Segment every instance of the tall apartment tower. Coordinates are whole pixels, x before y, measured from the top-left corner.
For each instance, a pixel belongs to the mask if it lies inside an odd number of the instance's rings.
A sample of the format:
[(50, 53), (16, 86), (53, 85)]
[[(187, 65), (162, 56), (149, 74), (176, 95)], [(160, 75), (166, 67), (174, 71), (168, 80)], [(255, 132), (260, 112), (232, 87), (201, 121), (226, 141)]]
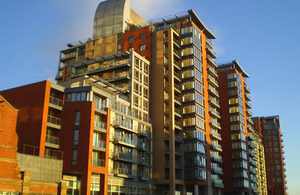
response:
[(213, 59), (216, 58), (211, 42), (215, 37), (205, 26), (195, 13), (191, 10), (185, 13), (177, 14), (173, 16), (154, 23), (156, 28), (152, 30), (151, 77), (151, 117), (153, 124), (153, 140), (155, 144), (153, 149), (154, 157), (153, 178), (157, 180), (158, 187), (171, 194), (175, 194), (181, 192), (181, 194), (218, 194), (223, 187), (223, 183), (219, 176), (223, 173), (220, 164), (222, 161), (220, 153), (222, 150), (220, 143), (221, 137), (219, 131), (221, 127), (219, 123), (220, 115), (218, 111), (219, 107), (219, 100), (216, 64)]
[(262, 136), (260, 131), (256, 131), (252, 128), (253, 122), (251, 118), (252, 114), (250, 110), (251, 108), (250, 90), (246, 81), (249, 76), (242, 68), (237, 61), (232, 61), (232, 62), (218, 66), (219, 85), (221, 113), (222, 123), (221, 122), (222, 132), (223, 157), (227, 160), (223, 162), (224, 172), (224, 186), (225, 186), (223, 190), (224, 194), (266, 194), (266, 182), (264, 160), (264, 151), (262, 145)]
[(283, 144), (282, 132), (281, 132), (279, 116), (260, 117), (253, 118), (254, 124), (254, 129), (262, 132), (263, 136), (263, 143), (265, 150), (265, 160), (266, 158), (265, 164), (267, 171), (266, 170), (267, 176), (267, 188), (268, 194), (285, 195), (287, 194), (286, 189), (287, 191), (286, 180), (286, 172), (284, 159), (285, 159), (284, 155)]
[[(137, 170), (148, 170), (157, 182), (157, 193), (174, 194), (178, 193), (211, 194), (219, 194), (223, 187), (223, 183), (220, 177), (223, 173), (220, 165), (222, 161), (220, 153), (222, 149), (219, 143), (221, 139), (220, 132), (219, 96), (215, 58), (216, 58), (211, 41), (215, 37), (192, 10), (159, 20), (148, 23), (130, 9), (130, 0), (109, 0), (100, 3), (96, 11), (94, 21), (93, 38), (76, 43), (68, 44), (68, 48), (61, 51), (56, 81), (66, 87), (82, 87), (82, 81), (73, 82), (85, 75), (107, 84), (108, 88), (118, 88), (128, 103), (126, 107), (135, 118), (144, 121), (151, 116), (153, 128), (153, 150), (148, 138), (142, 138), (143, 134), (139, 135), (139, 143), (148, 145), (149, 151), (131, 146), (124, 146), (121, 151), (127, 150), (131, 147), (132, 151), (138, 150), (138, 156), (149, 155), (149, 162), (153, 161), (153, 170), (151, 163), (146, 166), (142, 163), (128, 162), (113, 158), (110, 164), (114, 170), (120, 168), (127, 170), (137, 166)], [(127, 174), (128, 177), (119, 189), (126, 189), (125, 184), (135, 180)], [(114, 146), (109, 147), (117, 149), (117, 142), (113, 142)], [(115, 119), (111, 116), (110, 125), (116, 125), (111, 121)], [(109, 139), (118, 136), (111, 133)], [(108, 192), (115, 193), (113, 186)], [(121, 175), (114, 172), (114, 176), (123, 177)], [(104, 116), (102, 122), (107, 122)], [(145, 127), (149, 128), (148, 122)]]

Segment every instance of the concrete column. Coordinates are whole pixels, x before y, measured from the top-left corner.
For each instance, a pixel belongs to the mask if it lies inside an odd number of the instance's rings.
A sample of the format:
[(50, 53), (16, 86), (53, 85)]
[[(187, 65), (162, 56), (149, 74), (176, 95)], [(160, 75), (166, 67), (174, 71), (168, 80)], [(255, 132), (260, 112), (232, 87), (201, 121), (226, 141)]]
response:
[(194, 195), (199, 195), (198, 185), (196, 183), (194, 186)]

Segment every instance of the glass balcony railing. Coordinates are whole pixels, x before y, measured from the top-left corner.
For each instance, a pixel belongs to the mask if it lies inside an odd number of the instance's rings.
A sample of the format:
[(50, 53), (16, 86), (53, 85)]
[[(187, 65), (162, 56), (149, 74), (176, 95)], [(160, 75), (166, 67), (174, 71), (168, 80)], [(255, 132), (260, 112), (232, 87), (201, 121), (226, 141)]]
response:
[(50, 135), (46, 135), (46, 142), (52, 144), (59, 145), (59, 137), (52, 136)]
[(97, 102), (95, 102), (95, 108), (101, 110), (105, 111), (106, 106)]
[(137, 176), (137, 172), (136, 170), (128, 169), (118, 168), (114, 168), (113, 172), (115, 173), (113, 174), (121, 175), (125, 175), (131, 177), (135, 177)]
[(54, 97), (50, 96), (49, 103), (50, 103), (57, 106), (62, 107), (62, 100), (59, 99)]
[(105, 161), (102, 159), (92, 159), (92, 166), (103, 167), (105, 167)]
[(133, 126), (133, 124), (129, 122), (122, 120), (115, 120), (114, 123), (115, 126), (119, 126), (124, 127), (126, 128), (137, 132), (137, 126)]
[(47, 119), (48, 123), (50, 123), (55, 125), (59, 125), (60, 127), (61, 123), (61, 119), (60, 118), (48, 115), (48, 121)]
[(93, 146), (96, 147), (102, 148), (106, 148), (106, 142), (101, 140), (93, 140)]
[(137, 141), (135, 140), (130, 139), (126, 137), (122, 137), (121, 136), (117, 137), (114, 137), (114, 141), (122, 142), (128, 144), (132, 145), (137, 146)]
[(120, 160), (130, 161), (133, 162), (137, 162), (137, 156), (131, 154), (131, 153), (115, 152), (114, 154), (114, 158), (116, 158)]
[(94, 127), (100, 128), (103, 129), (108, 129), (105, 127), (107, 127), (106, 123), (105, 123), (101, 121), (94, 121)]
[(146, 129), (143, 129), (139, 128), (138, 130), (138, 134), (141, 135), (147, 136), (150, 137), (151, 135), (150, 130)]
[(219, 107), (220, 105), (219, 101), (214, 98), (210, 97), (209, 96), (209, 101), (210, 101)]

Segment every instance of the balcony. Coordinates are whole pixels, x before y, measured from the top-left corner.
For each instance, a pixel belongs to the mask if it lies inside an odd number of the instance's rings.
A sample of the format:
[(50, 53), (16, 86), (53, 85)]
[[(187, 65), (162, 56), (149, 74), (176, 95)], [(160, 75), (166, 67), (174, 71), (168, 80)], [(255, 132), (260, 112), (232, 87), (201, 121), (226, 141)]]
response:
[(210, 133), (211, 137), (216, 138), (214, 139), (222, 140), (221, 134), (219, 133), (215, 130), (213, 130), (211, 129)]
[(114, 125), (115, 128), (119, 128), (130, 132), (137, 133), (137, 127), (132, 125), (132, 124), (123, 120), (115, 120)]
[(118, 168), (114, 168), (113, 172), (115, 175), (115, 176), (127, 178), (133, 178), (137, 176), (137, 171), (135, 170), (128, 169)]
[(176, 128), (180, 130), (182, 130), (182, 127), (181, 122), (177, 121), (175, 121), (175, 128)]
[(216, 63), (212, 57), (208, 56), (207, 57), (207, 62), (211, 65), (216, 68), (218, 67)]
[(104, 169), (105, 165), (105, 160), (101, 159), (92, 159), (92, 166), (103, 167)]
[(149, 144), (143, 143), (139, 143), (137, 149), (138, 147), (138, 150), (150, 151), (150, 147)]
[(182, 117), (181, 110), (177, 108), (174, 108), (174, 112), (178, 117)]
[(250, 117), (252, 116), (252, 112), (248, 109), (246, 110), (247, 116), (251, 116)]
[(175, 148), (175, 154), (181, 156), (183, 155), (183, 151), (182, 148), (176, 147)]
[(149, 173), (147, 172), (142, 171), (138, 173), (139, 180), (146, 181), (148, 181), (150, 177), (149, 178)]
[(131, 163), (137, 163), (137, 156), (133, 156), (131, 153), (115, 152), (114, 154), (114, 158), (112, 159), (116, 160), (123, 161)]
[(221, 118), (220, 114), (216, 109), (210, 108), (209, 107), (209, 111), (210, 115), (214, 116), (216, 118)]
[(59, 137), (52, 136), (50, 135), (46, 135), (46, 137), (45, 146), (54, 148), (59, 149)]
[(150, 162), (148, 158), (147, 160), (145, 157), (139, 157), (137, 163), (138, 165), (149, 166), (150, 166)]
[[(180, 63), (174, 60), (174, 67), (178, 69), (177, 70), (181, 71), (179, 70), (181, 70), (180, 65)], [(179, 76), (179, 78), (180, 78), (180, 77)]]
[(248, 141), (248, 143), (249, 147), (255, 149), (253, 148), (257, 148), (256, 147), (253, 141)]
[(250, 164), (256, 167), (257, 167), (257, 165), (256, 161), (252, 158), (249, 159)]
[(206, 44), (210, 46), (211, 47), (213, 47), (213, 45), (211, 41), (212, 40), (206, 39)]
[(97, 102), (95, 102), (95, 111), (102, 114), (107, 115), (107, 113), (105, 109), (106, 109), (106, 106)]
[(250, 102), (248, 101), (246, 101), (246, 105), (250, 110), (252, 107), (252, 106)]
[(209, 84), (209, 88), (208, 89), (211, 94), (219, 98), (219, 93), (215, 88), (210, 85)]
[(49, 106), (55, 109), (57, 109), (61, 111), (62, 111), (62, 100), (59, 99), (54, 97), (50, 96), (49, 102)]
[(179, 93), (181, 93), (181, 87), (178, 85), (174, 83), (174, 89)]
[(212, 178), (212, 186), (218, 188), (224, 188), (223, 180), (215, 178)]
[(245, 98), (249, 101), (251, 101), (251, 98), (249, 94), (245, 94)]
[(174, 96), (174, 102), (178, 104), (179, 105), (181, 105), (181, 98), (176, 96)]
[(251, 124), (253, 125), (254, 124), (252, 119), (249, 117), (247, 117), (247, 121)]
[(47, 124), (47, 126), (58, 129), (61, 129), (61, 120), (60, 118), (48, 115)]
[(208, 74), (209, 72), (212, 76), (217, 77), (218, 77), (217, 71), (212, 67), (211, 66), (207, 66)]
[(211, 148), (220, 152), (222, 152), (222, 146), (220, 144), (213, 142), (211, 142)]
[[(179, 81), (181, 81), (181, 75), (178, 73), (174, 71), (174, 78), (178, 80)], [(181, 89), (181, 87), (177, 87), (179, 88), (180, 91)]]
[(208, 75), (208, 79), (209, 83), (215, 87), (219, 87), (218, 82), (215, 78), (210, 75)]
[(137, 146), (137, 141), (135, 140), (130, 139), (126, 137), (122, 137), (120, 136), (118, 137), (114, 137), (114, 144), (117, 144), (126, 146), (134, 148)]
[(254, 167), (250, 166), (250, 172), (254, 174), (257, 174), (258, 173), (256, 169)]
[(173, 49), (173, 53), (176, 58), (180, 60), (181, 56), (181, 55), (180, 51), (174, 50)]
[(253, 157), (256, 156), (255, 152), (252, 151), (254, 150), (249, 150), (249, 155)]
[(209, 103), (210, 103), (214, 106), (218, 108), (220, 108), (220, 104), (218, 100), (214, 98), (210, 97), (209, 98)]
[(214, 154), (211, 154), (211, 160), (216, 162), (223, 163), (222, 157)]
[[(248, 138), (251, 140), (255, 140), (255, 138), (253, 134), (248, 133)], [(248, 129), (249, 129), (249, 128), (248, 127)]]
[(151, 135), (150, 130), (146, 129), (143, 129), (139, 128), (138, 131), (138, 136), (139, 136), (149, 137), (150, 139)]
[(217, 166), (212, 166), (212, 173), (221, 174), (223, 174), (222, 168)]
[(93, 149), (99, 150), (105, 152), (106, 150), (106, 142), (101, 140), (93, 140)]
[(254, 132), (254, 130), (252, 126), (251, 125), (247, 125), (247, 129), (250, 131)]
[(107, 132), (107, 127), (106, 123), (105, 123), (101, 121), (96, 121), (95, 119), (94, 124), (94, 129), (97, 131), (105, 133)]
[(244, 88), (246, 92), (250, 93), (251, 92), (248, 86), (249, 85), (244, 85)]
[(218, 57), (217, 56), (216, 54), (211, 47), (206, 46), (206, 50), (208, 51), (208, 54), (214, 58)]
[(176, 141), (180, 143), (182, 143), (183, 140), (182, 137), (176, 134), (175, 135), (175, 141)]
[(211, 126), (212, 126), (218, 129), (221, 129), (220, 123), (216, 121), (218, 120), (210, 118), (210, 122)]

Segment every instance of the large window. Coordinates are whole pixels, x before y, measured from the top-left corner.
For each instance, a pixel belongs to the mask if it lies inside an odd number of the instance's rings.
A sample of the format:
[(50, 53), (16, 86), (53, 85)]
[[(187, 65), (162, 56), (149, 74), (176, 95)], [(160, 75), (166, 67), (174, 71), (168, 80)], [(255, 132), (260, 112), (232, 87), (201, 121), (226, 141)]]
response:
[(90, 194), (93, 195), (98, 195), (100, 191), (100, 175), (91, 175), (91, 183)]
[(78, 153), (77, 149), (73, 149), (72, 154), (72, 165), (77, 165), (77, 151)]
[(134, 41), (134, 36), (130, 36), (132, 37), (129, 37), (129, 43), (135, 42)]
[(80, 111), (75, 111), (75, 121), (74, 125), (77, 126), (81, 125), (80, 124)]
[(144, 44), (142, 45), (140, 45), (140, 51), (142, 51), (146, 49), (146, 45)]
[(73, 141), (73, 145), (78, 145), (79, 135), (79, 130), (77, 129), (74, 130)]
[(140, 34), (140, 40), (146, 39), (146, 34), (144, 33), (142, 34)]

